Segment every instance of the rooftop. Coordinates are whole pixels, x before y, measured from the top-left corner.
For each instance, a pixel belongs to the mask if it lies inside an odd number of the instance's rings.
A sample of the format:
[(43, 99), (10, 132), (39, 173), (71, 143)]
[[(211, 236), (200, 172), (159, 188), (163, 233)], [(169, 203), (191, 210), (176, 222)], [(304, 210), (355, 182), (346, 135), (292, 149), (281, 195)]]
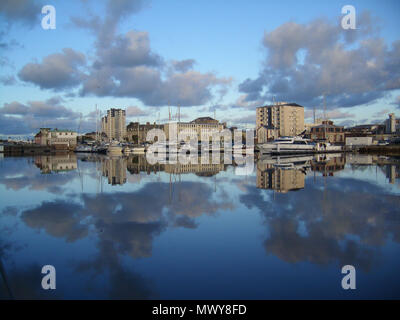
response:
[(304, 108), (304, 107), (296, 103), (281, 102), (277, 102), (279, 103), (276, 103), (272, 105), (267, 105), (258, 107), (256, 108), (261, 108), (277, 106), (286, 106), (299, 107)]
[(200, 117), (195, 119), (190, 122), (191, 123), (199, 123), (216, 122), (216, 123), (219, 121), (210, 117), (206, 116), (207, 117)]
[(320, 125), (314, 126), (311, 128), (344, 128), (344, 126), (338, 126), (330, 124), (322, 124)]

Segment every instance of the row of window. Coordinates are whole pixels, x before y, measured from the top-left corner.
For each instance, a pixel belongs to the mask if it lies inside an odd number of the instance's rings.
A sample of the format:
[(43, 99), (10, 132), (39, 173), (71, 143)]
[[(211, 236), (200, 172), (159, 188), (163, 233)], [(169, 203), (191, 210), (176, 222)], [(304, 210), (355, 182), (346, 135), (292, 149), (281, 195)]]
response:
[(311, 130), (314, 132), (343, 132), (343, 129), (341, 128), (312, 128)]

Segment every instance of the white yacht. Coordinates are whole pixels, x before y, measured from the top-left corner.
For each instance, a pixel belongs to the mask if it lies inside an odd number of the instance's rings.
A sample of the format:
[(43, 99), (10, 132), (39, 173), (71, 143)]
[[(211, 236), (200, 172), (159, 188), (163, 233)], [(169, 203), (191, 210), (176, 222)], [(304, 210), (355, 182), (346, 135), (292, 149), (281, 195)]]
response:
[(301, 137), (281, 137), (271, 142), (258, 145), (261, 155), (270, 154), (281, 154), (308, 153), (312, 153), (316, 150), (316, 145), (308, 139), (305, 139)]

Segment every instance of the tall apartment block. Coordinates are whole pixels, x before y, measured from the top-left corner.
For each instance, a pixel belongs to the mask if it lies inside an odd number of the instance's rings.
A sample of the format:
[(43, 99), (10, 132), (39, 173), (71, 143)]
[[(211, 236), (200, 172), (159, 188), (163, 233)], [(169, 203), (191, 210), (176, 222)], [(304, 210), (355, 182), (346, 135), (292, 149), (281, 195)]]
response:
[(295, 103), (279, 102), (273, 105), (264, 106), (256, 108), (256, 132), (259, 143), (263, 143), (269, 140), (274, 139), (280, 136), (294, 136), (299, 134), (304, 131), (304, 107)]
[(121, 109), (116, 109), (112, 108), (107, 111), (107, 115), (102, 118), (102, 130), (107, 136), (110, 141), (113, 140), (121, 141), (125, 138), (126, 134), (126, 114), (125, 110)]

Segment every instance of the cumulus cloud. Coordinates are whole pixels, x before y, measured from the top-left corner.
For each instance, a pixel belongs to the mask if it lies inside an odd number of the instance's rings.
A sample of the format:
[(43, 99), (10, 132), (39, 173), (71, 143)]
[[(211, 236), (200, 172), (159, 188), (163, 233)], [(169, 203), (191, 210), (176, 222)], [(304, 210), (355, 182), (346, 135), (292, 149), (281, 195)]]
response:
[(42, 62), (32, 62), (25, 65), (18, 74), (20, 80), (36, 85), (43, 89), (58, 91), (68, 89), (77, 89), (81, 97), (93, 95), (101, 97), (130, 97), (139, 99), (145, 104), (151, 106), (160, 106), (170, 104), (185, 106), (195, 106), (204, 104), (216, 95), (223, 96), (231, 82), (231, 78), (222, 78), (212, 73), (203, 73), (193, 70), (195, 61), (191, 59), (166, 61), (151, 49), (149, 34), (145, 31), (131, 30), (122, 34), (118, 34), (118, 25), (129, 16), (139, 11), (146, 6), (147, 1), (134, 1), (121, 0), (107, 2), (104, 16), (90, 14), (84, 17), (74, 17), (70, 19), (74, 26), (91, 31), (95, 38), (94, 45), (95, 53), (88, 63), (84, 54), (67, 47), (60, 53), (51, 54), (43, 58)]
[(131, 67), (143, 65), (152, 66), (157, 66), (162, 64), (162, 58), (151, 51), (149, 37), (147, 32), (133, 31), (129, 31), (124, 35), (120, 35), (115, 38), (113, 46), (105, 48), (101, 53), (102, 57), (100, 58), (103, 60), (96, 63), (114, 67)]
[(146, 116), (150, 115), (150, 111), (140, 109), (139, 107), (135, 106), (130, 106), (126, 108), (126, 116), (129, 117), (139, 117)]
[(72, 17), (71, 21), (75, 26), (89, 30), (96, 36), (96, 42), (95, 44), (97, 48), (106, 48), (110, 46), (114, 40), (119, 23), (129, 16), (138, 12), (147, 5), (148, 1), (144, 0), (109, 0), (106, 2), (105, 15), (103, 19), (96, 15), (90, 14), (83, 17)]
[(38, 17), (41, 13), (41, 8), (40, 4), (36, 1), (24, 0), (2, 0), (0, 3), (0, 14), (5, 20), (8, 26), (14, 23), (21, 23), (31, 27), (36, 23), (40, 23)]
[(63, 106), (58, 104), (58, 98), (51, 98), (45, 101), (30, 101), (25, 105), (16, 101), (9, 103), (5, 103), (3, 107), (0, 110), (0, 114), (13, 115), (24, 115), (28, 114), (34, 117), (43, 118), (50, 118), (65, 117), (74, 118), (78, 117), (78, 114)]
[(161, 106), (170, 103), (174, 105), (187, 106), (201, 105), (207, 102), (213, 97), (212, 90), (215, 86), (228, 86), (232, 80), (228, 78), (219, 78), (215, 75), (211, 73), (202, 73), (195, 71), (188, 71), (184, 73), (176, 73), (171, 75), (164, 80), (162, 72), (158, 69), (149, 67), (144, 65), (127, 68), (114, 68), (109, 66), (105, 66), (99, 69), (93, 69), (91, 73), (84, 82), (81, 92), (81, 96), (93, 94), (100, 96), (131, 97), (140, 99), (145, 104), (152, 106)]
[[(80, 96), (94, 95), (98, 96), (133, 97), (150, 106), (161, 106), (169, 103), (182, 106), (192, 106), (204, 104), (213, 97), (213, 90), (220, 90), (219, 93), (224, 93), (223, 88), (229, 86), (231, 79), (218, 77), (212, 73), (202, 73), (192, 70), (195, 63), (193, 59), (179, 60), (172, 60), (168, 65), (173, 67), (165, 68), (167, 64), (162, 57), (152, 51), (148, 33), (143, 31), (131, 30), (124, 34), (117, 34), (117, 27), (120, 21), (130, 14), (137, 12), (144, 4), (140, 2), (133, 6), (122, 1), (118, 3), (124, 9), (125, 5), (129, 5), (122, 16), (114, 12), (122, 12), (122, 10), (107, 11), (105, 18), (93, 16), (89, 19), (84, 19), (77, 17), (72, 18), (72, 22), (75, 26), (91, 30), (95, 37), (96, 57), (83, 81), (80, 91)], [(107, 6), (113, 6), (114, 3), (109, 2)]]
[(186, 72), (189, 70), (193, 69), (194, 65), (197, 62), (193, 59), (187, 59), (185, 60), (179, 60), (181, 61), (174, 60), (171, 62), (174, 69), (179, 72)]
[(0, 109), (0, 114), (19, 115), (27, 114), (29, 110), (29, 107), (18, 102), (16, 101), (14, 101), (10, 103), (5, 103), (3, 107), (1, 108)]
[[(45, 101), (29, 101), (25, 104), (15, 101), (8, 103), (4, 103), (3, 107), (0, 107), (0, 134), (30, 134), (35, 132), (39, 128), (45, 126), (52, 127), (73, 129), (77, 128), (78, 120), (80, 114), (69, 109), (61, 104), (64, 101), (59, 97), (53, 97)], [(85, 127), (87, 127), (91, 124), (85, 123)]]
[(32, 83), (38, 86), (42, 89), (53, 89), (55, 91), (73, 87), (79, 84), (83, 75), (79, 68), (86, 64), (86, 58), (81, 52), (68, 48), (64, 48), (62, 53), (57, 53), (46, 56), (41, 63), (28, 63), (21, 69), (18, 75), (21, 80)]
[(257, 78), (253, 79), (248, 78), (239, 85), (239, 91), (247, 94), (246, 101), (269, 100), (275, 95), (278, 100), (289, 101), (294, 101), (309, 107), (322, 105), (322, 95), (326, 92), (327, 100), (327, 106), (336, 108), (349, 107), (371, 103), (382, 97), (391, 90), (400, 89), (400, 41), (396, 41), (389, 45), (377, 36), (377, 31), (373, 26), (372, 19), (368, 13), (363, 13), (358, 21), (357, 32), (351, 31), (351, 35), (341, 28), (339, 23), (331, 23), (325, 20), (315, 20), (307, 24), (292, 22), (285, 23), (274, 30), (265, 33), (262, 42), (267, 54), (264, 65)]

